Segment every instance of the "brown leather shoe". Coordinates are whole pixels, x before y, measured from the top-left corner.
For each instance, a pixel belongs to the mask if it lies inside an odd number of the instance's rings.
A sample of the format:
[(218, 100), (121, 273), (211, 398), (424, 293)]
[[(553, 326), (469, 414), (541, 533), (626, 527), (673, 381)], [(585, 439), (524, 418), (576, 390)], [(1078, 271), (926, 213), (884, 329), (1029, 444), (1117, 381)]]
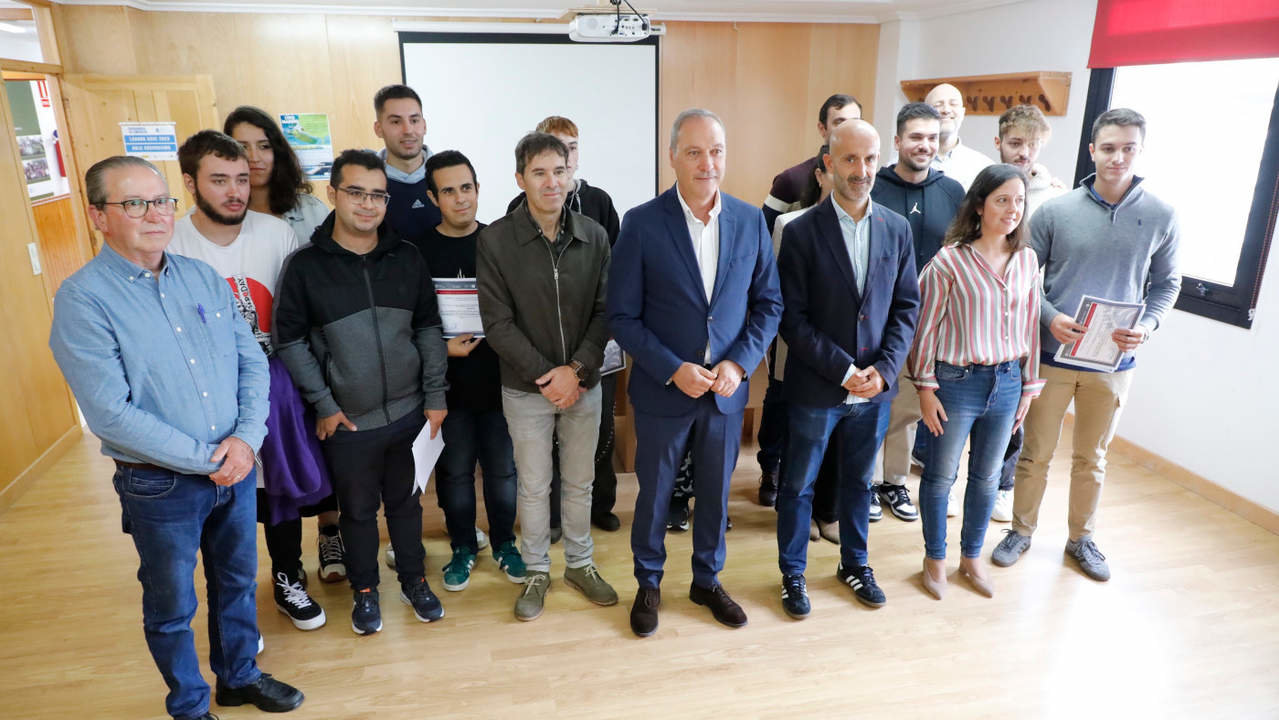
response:
[(717, 621), (727, 626), (735, 628), (744, 627), (747, 623), (747, 617), (743, 609), (728, 594), (719, 583), (711, 588), (704, 588), (692, 583), (690, 587), (690, 600), (696, 604), (708, 607)]
[(660, 605), (660, 589), (640, 587), (638, 591), (630, 613), (630, 623), (632, 631), (639, 637), (648, 637), (655, 633), (658, 626), (658, 609)]

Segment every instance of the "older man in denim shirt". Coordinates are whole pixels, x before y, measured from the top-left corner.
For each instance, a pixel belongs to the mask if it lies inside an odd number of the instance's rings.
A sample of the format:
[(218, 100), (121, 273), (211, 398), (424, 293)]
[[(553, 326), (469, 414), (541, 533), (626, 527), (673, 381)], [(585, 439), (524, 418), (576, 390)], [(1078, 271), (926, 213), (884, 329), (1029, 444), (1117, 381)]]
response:
[(234, 304), (228, 284), (208, 264), (164, 252), (172, 236), (176, 201), (154, 165), (134, 157), (113, 157), (96, 164), (85, 174), (90, 216), (106, 240), (101, 253), (63, 283), (57, 294), (50, 346), (105, 454), (116, 462), (114, 485), (121, 501), (124, 530), (132, 535), (140, 560), (144, 629), (149, 649), (169, 688), (165, 707), (174, 718), (209, 718), (209, 688), (201, 675), (190, 622), (198, 607), (193, 581), (197, 549), (203, 555), (209, 606), (210, 665), (218, 679), (216, 700), (223, 707), (250, 703), (271, 713), (291, 710), (303, 702), (301, 692), (260, 672), (254, 660), (258, 643), (255, 596), (256, 548), (254, 457), (266, 433), (268, 373), (265, 357)]

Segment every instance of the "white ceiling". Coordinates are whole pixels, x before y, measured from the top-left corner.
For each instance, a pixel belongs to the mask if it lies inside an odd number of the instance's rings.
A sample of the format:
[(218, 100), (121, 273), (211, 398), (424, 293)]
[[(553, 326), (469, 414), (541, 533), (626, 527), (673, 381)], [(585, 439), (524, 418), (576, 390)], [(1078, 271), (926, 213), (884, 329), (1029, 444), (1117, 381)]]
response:
[[(329, 13), (335, 14), (390, 15), (405, 17), (442, 17), (558, 19), (574, 9), (597, 7), (612, 10), (608, 0), (369, 0), (365, 5), (351, 0), (55, 0), (70, 5), (124, 5), (148, 11)], [(939, 16), (993, 6), (1016, 3), (1024, 0), (630, 0), (637, 10), (659, 20), (747, 21), (782, 22), (878, 22)]]

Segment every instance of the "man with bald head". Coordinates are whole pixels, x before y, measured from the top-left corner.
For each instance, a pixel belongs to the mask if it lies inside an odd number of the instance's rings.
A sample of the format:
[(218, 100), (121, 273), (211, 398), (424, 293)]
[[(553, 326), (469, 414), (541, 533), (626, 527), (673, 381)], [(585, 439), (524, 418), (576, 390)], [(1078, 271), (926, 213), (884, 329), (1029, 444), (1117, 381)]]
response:
[(810, 614), (805, 577), (814, 481), (829, 443), (835, 443), (841, 561), (835, 573), (865, 605), (878, 608), (886, 602), (868, 563), (868, 532), (873, 464), (886, 429), (900, 371), (913, 340), (919, 303), (918, 283), (910, 225), (901, 215), (871, 202), (870, 193), (879, 163), (880, 141), (873, 125), (854, 119), (833, 130), (824, 160), (835, 186), (830, 198), (785, 226), (778, 263), (784, 306), (780, 334), (790, 347), (785, 369), (790, 439), (777, 501), (779, 563), (782, 575), (782, 603), (785, 613), (798, 620)]
[(963, 96), (956, 87), (947, 82), (933, 87), (926, 96), (924, 101), (938, 110), (941, 117), (939, 147), (933, 165), (944, 172), (949, 177), (958, 181), (966, 190), (981, 170), (994, 162), (990, 158), (976, 150), (962, 144), (959, 134), (966, 112)]
[(689, 449), (693, 455), (695, 504), (690, 601), (708, 607), (717, 621), (734, 628), (745, 625), (748, 617), (717, 580), (724, 563), (728, 486), (738, 457), (743, 413), (749, 395), (748, 380), (775, 335), (782, 309), (771, 239), (761, 211), (720, 191), (726, 160), (725, 128), (717, 115), (705, 109), (690, 109), (679, 114), (671, 128), (670, 161), (676, 176), (676, 186), (625, 214), (614, 251), (608, 284), (607, 315), (615, 339), (635, 360), (629, 384), (637, 437), (636, 473), (639, 484), (631, 540), (638, 591), (630, 616), (632, 631), (643, 638), (656, 632), (665, 554), (666, 517), (678, 468)]

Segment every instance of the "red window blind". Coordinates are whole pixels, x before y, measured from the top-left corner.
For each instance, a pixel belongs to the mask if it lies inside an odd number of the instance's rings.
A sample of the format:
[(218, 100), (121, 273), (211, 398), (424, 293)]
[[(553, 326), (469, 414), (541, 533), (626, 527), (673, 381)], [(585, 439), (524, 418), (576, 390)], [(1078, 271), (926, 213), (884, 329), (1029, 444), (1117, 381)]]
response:
[(1279, 56), (1279, 0), (1098, 0), (1097, 11), (1088, 66), (1093, 69), (1190, 61), (1206, 61)]

